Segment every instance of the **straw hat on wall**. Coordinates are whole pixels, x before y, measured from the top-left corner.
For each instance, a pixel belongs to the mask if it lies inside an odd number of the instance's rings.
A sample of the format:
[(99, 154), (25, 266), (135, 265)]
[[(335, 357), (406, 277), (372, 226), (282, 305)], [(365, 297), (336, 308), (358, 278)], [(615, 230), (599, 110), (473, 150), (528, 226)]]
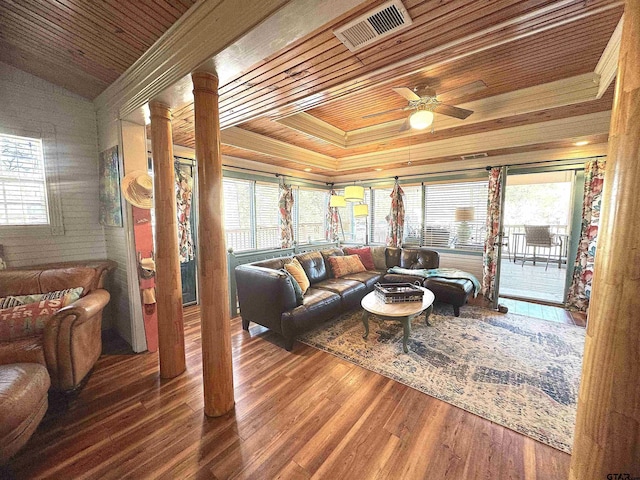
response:
[(122, 185), (123, 195), (128, 202), (137, 207), (144, 209), (149, 209), (153, 208), (153, 180), (146, 172), (140, 171), (132, 171), (123, 178)]

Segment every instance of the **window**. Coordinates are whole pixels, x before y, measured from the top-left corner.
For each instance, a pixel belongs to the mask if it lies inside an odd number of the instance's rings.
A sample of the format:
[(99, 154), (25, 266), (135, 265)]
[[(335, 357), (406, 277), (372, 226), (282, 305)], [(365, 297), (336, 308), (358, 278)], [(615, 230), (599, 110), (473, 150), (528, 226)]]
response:
[(227, 248), (233, 248), (234, 251), (252, 250), (254, 244), (252, 222), (252, 200), (253, 182), (245, 180), (241, 180), (224, 178), (223, 183), (225, 215), (224, 214), (226, 245)]
[(433, 184), (424, 186), (425, 204), (423, 240), (423, 245), (435, 247), (448, 247), (460, 249), (481, 250), (485, 239), (485, 227), (488, 191), (488, 182), (486, 181)]
[(422, 185), (417, 185), (413, 186), (402, 186), (405, 212), (405, 220), (403, 234), (403, 243), (420, 245), (421, 241), (422, 223), (422, 195), (423, 189)]
[(390, 196), (392, 192), (392, 188), (385, 188), (383, 189), (372, 189), (372, 198), (373, 202), (371, 220), (371, 226), (372, 234), (371, 243), (378, 244), (385, 244), (388, 230), (388, 222), (387, 218), (390, 212), (391, 206), (391, 200)]
[(50, 223), (49, 218), (46, 181), (42, 142), (40, 139), (1, 134), (0, 139), (0, 225), (46, 225)]
[(297, 188), (297, 197), (294, 202), (294, 216), (296, 227), (295, 239), (299, 244), (308, 243), (315, 241), (321, 241), (325, 239), (325, 226), (327, 207), (329, 199), (329, 191), (303, 188)]
[(278, 207), (279, 195), (279, 188), (278, 184), (272, 183), (255, 183), (255, 211), (256, 233), (256, 249), (278, 248), (281, 246), (279, 220), (279, 211)]
[[(364, 244), (366, 241), (366, 230), (369, 220), (365, 218), (355, 218), (353, 215), (353, 206), (357, 203), (347, 202), (345, 208), (338, 208), (342, 228), (338, 232), (341, 240), (348, 243), (358, 243)], [(369, 188), (365, 188), (365, 194), (364, 203), (369, 205), (370, 214), (369, 219), (371, 218), (371, 191)], [(337, 190), (337, 195), (344, 195), (344, 189), (341, 190)], [(344, 232), (344, 241), (343, 238), (343, 230)]]

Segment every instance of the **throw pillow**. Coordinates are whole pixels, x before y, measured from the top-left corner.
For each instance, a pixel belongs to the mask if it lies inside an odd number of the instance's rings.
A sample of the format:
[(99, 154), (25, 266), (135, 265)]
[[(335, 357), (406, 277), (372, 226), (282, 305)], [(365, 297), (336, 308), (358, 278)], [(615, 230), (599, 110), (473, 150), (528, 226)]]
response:
[(344, 251), (349, 255), (355, 254), (359, 256), (366, 270), (376, 270), (375, 266), (374, 261), (370, 247), (363, 247), (361, 248), (345, 248)]
[(284, 265), (285, 269), (292, 275), (299, 285), (304, 295), (310, 286), (310, 282), (302, 266), (295, 257), (292, 261)]
[(46, 300), (58, 299), (63, 297), (69, 295), (68, 303), (71, 303), (79, 299), (82, 295), (83, 291), (83, 287), (77, 287), (64, 290), (51, 292), (23, 295), (11, 295), (0, 299), (0, 309), (10, 308), (16, 306), (29, 304)]
[(302, 289), (297, 281), (290, 272), (283, 268), (279, 270), (284, 272), (288, 277), (292, 285), (296, 299), (296, 306), (301, 306), (304, 302), (303, 293)]
[(366, 270), (358, 255), (347, 255), (342, 257), (338, 256), (329, 257), (328, 259), (331, 265), (333, 273), (335, 278), (339, 278), (352, 273), (362, 272)]
[(44, 329), (47, 320), (60, 309), (70, 303), (68, 295), (61, 298), (41, 301), (0, 310), (0, 340), (7, 341), (34, 336), (40, 335)]
[(387, 269), (386, 260), (386, 247), (382, 246), (377, 246), (375, 247), (371, 247), (371, 251), (376, 271), (377, 270), (381, 270), (385, 271)]

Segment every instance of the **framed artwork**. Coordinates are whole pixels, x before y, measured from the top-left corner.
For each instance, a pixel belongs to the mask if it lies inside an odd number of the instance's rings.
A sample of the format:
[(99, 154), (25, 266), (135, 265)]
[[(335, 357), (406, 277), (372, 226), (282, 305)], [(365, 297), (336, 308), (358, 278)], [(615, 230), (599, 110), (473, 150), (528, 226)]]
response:
[(113, 227), (123, 227), (120, 183), (118, 150), (118, 145), (104, 151), (99, 154), (99, 192), (100, 216), (99, 220), (101, 225)]

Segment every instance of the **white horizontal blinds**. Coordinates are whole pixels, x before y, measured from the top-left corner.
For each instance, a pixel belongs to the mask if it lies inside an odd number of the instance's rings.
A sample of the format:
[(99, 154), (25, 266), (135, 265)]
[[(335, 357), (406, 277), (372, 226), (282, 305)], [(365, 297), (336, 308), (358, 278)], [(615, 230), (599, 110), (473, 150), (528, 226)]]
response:
[(404, 193), (405, 220), (403, 234), (403, 243), (419, 245), (421, 243), (422, 221), (422, 185), (417, 185), (413, 186), (401, 186)]
[[(423, 245), (437, 247), (451, 247), (475, 250), (483, 248), (485, 234), (485, 226), (488, 191), (488, 181), (483, 181), (435, 184), (425, 185), (425, 201)], [(456, 220), (456, 208), (466, 208), (468, 213), (468, 206), (473, 208), (473, 218), (462, 222)]]
[(378, 244), (385, 244), (388, 230), (388, 223), (387, 218), (390, 212), (391, 204), (391, 200), (390, 196), (393, 188), (382, 188), (380, 189), (372, 189), (373, 201), (373, 205), (371, 219), (372, 229), (372, 235), (371, 242)]
[(296, 239), (298, 243), (307, 243), (324, 240), (325, 236), (325, 228), (326, 212), (329, 199), (328, 191), (323, 190), (310, 189), (299, 187), (295, 207), (297, 215), (296, 227)]
[(260, 183), (256, 182), (255, 187), (256, 242), (256, 249), (278, 248), (281, 246), (279, 224), (279, 210), (278, 206), (279, 194), (279, 188), (278, 184), (272, 183)]
[(223, 178), (224, 202), (224, 224), (227, 248), (231, 248), (235, 251), (249, 250), (255, 248), (254, 244), (252, 224), (252, 208), (253, 198), (252, 191), (253, 181)]
[(42, 142), (38, 139), (8, 135), (0, 135), (0, 225), (44, 225), (49, 224), (45, 175)]

